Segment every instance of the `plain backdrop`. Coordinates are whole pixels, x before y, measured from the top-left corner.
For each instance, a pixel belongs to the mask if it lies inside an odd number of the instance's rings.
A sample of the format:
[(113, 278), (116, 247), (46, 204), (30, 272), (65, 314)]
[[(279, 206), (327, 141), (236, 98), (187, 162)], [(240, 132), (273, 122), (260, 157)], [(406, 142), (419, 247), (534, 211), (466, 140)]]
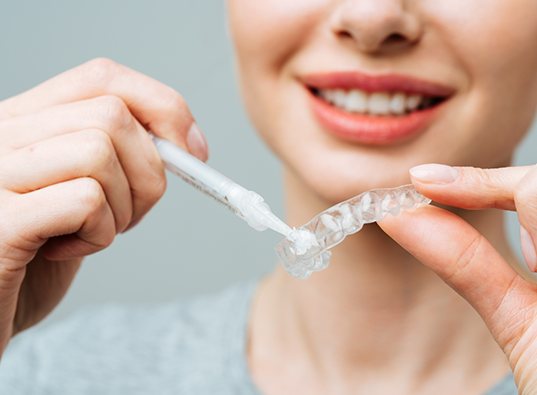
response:
[[(234, 73), (232, 46), (226, 28), (224, 0), (113, 0), (94, 0), (87, 2), (68, 0), (3, 2), (0, 23), (0, 100), (24, 91), (59, 73), (96, 57), (107, 57), (153, 77), (173, 87), (183, 95), (207, 138), (211, 151), (209, 164), (237, 182), (261, 194), (277, 215), (283, 216), (280, 164), (257, 137), (242, 107)], [(172, 175), (168, 175), (169, 187), (163, 198), (138, 227), (118, 237), (111, 247), (86, 259), (68, 294), (61, 304), (41, 325), (47, 325), (60, 319), (84, 305), (110, 302), (144, 304), (197, 295), (218, 290), (229, 284), (268, 272), (277, 263), (273, 248), (282, 237), (270, 231), (258, 233), (237, 217)], [(515, 164), (533, 164), (537, 162), (535, 151), (537, 133), (534, 129), (519, 150)], [(517, 214), (508, 214), (509, 236), (517, 250), (519, 244)]]

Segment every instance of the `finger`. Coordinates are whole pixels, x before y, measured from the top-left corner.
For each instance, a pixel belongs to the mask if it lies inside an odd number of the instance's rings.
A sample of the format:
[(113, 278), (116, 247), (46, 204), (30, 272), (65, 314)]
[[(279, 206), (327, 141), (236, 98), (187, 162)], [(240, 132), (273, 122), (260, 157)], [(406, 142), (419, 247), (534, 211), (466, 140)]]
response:
[[(103, 190), (98, 182), (91, 178), (81, 178), (43, 189), (22, 196), (29, 197), (28, 201), (45, 201), (50, 198), (69, 195), (65, 203), (69, 205), (61, 214), (56, 223), (47, 223), (46, 219), (42, 223), (40, 238), (49, 238), (41, 250), (45, 258), (51, 260), (64, 260), (86, 256), (102, 250), (110, 245), (114, 239), (115, 235), (114, 217)], [(65, 220), (68, 212), (71, 216), (71, 221), (64, 224), (58, 223), (61, 219)], [(65, 185), (67, 190), (61, 190)], [(41, 192), (45, 195), (40, 197)]]
[(520, 234), (521, 245), (523, 254), (529, 269), (535, 273), (537, 270), (537, 245), (535, 242), (537, 239), (537, 167), (533, 166), (520, 181), (515, 188), (514, 195), (515, 204), (519, 221), (521, 225)]
[(7, 118), (19, 116), (39, 111), (52, 106), (108, 95), (117, 96), (125, 102), (132, 113), (140, 122), (144, 126), (158, 135), (189, 151), (202, 160), (206, 160), (208, 156), (206, 141), (196, 125), (193, 117), (183, 98), (173, 89), (147, 76), (107, 59), (95, 59), (73, 69), (67, 71), (49, 80), (26, 92), (0, 103), (0, 118)]
[(527, 298), (535, 298), (535, 292), (523, 292), (528, 284), (515, 271), (480, 233), (462, 219), (454, 214), (436, 207), (422, 207), (412, 213), (404, 213), (397, 217), (389, 216), (378, 224), (385, 232), (426, 266), (432, 269), (451, 287), (466, 299), (477, 311), (491, 329), (500, 332), (515, 322), (505, 322), (529, 303)]
[(442, 165), (431, 164), (414, 167), (410, 170), (413, 183), (420, 192), (434, 201), (452, 206), (468, 209), (479, 209), (496, 208), (508, 210), (516, 210), (521, 224), (520, 235), (522, 251), (529, 269), (535, 273), (537, 269), (537, 166), (512, 167), (496, 169), (484, 169), (464, 167), (454, 168)]
[(13, 321), (13, 336), (30, 327), (36, 324), (46, 317), (58, 304), (66, 294), (82, 262), (82, 258), (75, 258), (67, 260), (57, 261), (51, 261), (44, 258), (39, 251), (36, 256), (26, 268), (24, 278), (17, 293), (18, 297), (16, 303), (17, 309)]
[(22, 194), (34, 191), (55, 184), (83, 177), (90, 177), (98, 181), (114, 214), (116, 233), (123, 231), (131, 222), (133, 210), (131, 192), (127, 178), (123, 171), (110, 137), (102, 131), (95, 129), (90, 129), (51, 138), (18, 150), (9, 155), (0, 158), (0, 167), (3, 171), (0, 175), (0, 187)]
[(5, 194), (10, 194), (9, 204), (1, 208), (0, 237), (0, 246), (3, 250), (1, 263), (4, 268), (15, 271), (27, 264), (41, 246), (44, 257), (50, 260), (61, 260), (80, 257), (102, 250), (111, 244), (115, 235), (115, 227), (114, 218), (101, 185), (92, 178), (79, 178), (66, 182), (52, 185), (27, 194), (17, 195), (11, 192), (2, 191), (3, 201), (7, 202)]
[(12, 148), (19, 148), (28, 146), (42, 140), (84, 129), (96, 129), (105, 131), (111, 139), (122, 167), (128, 180), (133, 198), (133, 209), (132, 218), (133, 222), (138, 221), (160, 199), (166, 188), (166, 181), (163, 164), (153, 143), (147, 132), (132, 115), (123, 101), (115, 96), (103, 96), (94, 99), (52, 107), (39, 113), (20, 118), (13, 118), (4, 122), (3, 132), (10, 134), (9, 140)]
[(452, 167), (435, 164), (428, 164), (415, 167), (410, 170), (412, 182), (422, 194), (439, 203), (466, 209), (478, 209), (497, 208), (507, 210), (516, 210), (514, 194), (517, 185), (533, 166), (512, 167), (495, 169), (485, 169), (466, 167)]

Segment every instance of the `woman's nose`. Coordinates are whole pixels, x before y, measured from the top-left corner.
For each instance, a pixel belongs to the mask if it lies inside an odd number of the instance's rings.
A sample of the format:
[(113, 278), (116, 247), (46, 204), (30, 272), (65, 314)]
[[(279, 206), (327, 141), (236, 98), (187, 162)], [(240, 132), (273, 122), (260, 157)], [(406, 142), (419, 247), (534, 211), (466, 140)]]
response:
[(420, 39), (423, 27), (417, 12), (410, 10), (408, 6), (411, 2), (406, 0), (342, 0), (332, 15), (331, 26), (333, 32), (342, 37), (351, 38), (360, 51), (371, 53), (376, 53), (412, 45)]

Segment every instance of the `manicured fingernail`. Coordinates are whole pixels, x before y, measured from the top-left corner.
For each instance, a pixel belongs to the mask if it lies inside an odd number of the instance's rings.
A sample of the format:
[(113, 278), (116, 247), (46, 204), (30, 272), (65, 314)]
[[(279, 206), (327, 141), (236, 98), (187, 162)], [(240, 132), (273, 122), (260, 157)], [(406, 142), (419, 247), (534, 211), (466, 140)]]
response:
[(524, 258), (528, 267), (530, 271), (535, 272), (537, 271), (537, 255), (533, 241), (531, 236), (529, 232), (522, 226), (520, 228), (520, 235), (521, 247)]
[(189, 152), (200, 160), (205, 162), (208, 158), (208, 148), (207, 143), (198, 125), (194, 122), (191, 127), (187, 135), (186, 141), (188, 148)]
[(412, 177), (422, 182), (431, 183), (445, 184), (454, 182), (459, 176), (459, 171), (452, 167), (444, 165), (438, 164), (427, 164), (413, 167), (409, 171)]

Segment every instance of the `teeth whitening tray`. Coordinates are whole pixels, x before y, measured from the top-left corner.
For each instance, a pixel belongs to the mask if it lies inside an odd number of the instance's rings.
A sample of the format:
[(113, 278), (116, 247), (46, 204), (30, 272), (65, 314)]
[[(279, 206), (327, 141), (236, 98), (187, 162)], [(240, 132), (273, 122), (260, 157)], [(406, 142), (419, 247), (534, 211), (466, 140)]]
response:
[(319, 214), (306, 224), (297, 229), (292, 229), (272, 213), (269, 207), (261, 196), (240, 186), (172, 143), (150, 134), (167, 169), (201, 191), (218, 201), (243, 219), (253, 228), (260, 231), (270, 228), (287, 237), (275, 247), (276, 252), (285, 270), (293, 277), (307, 279), (313, 271), (320, 271), (328, 266), (331, 254), (328, 250), (341, 242), (348, 235), (358, 232), (364, 224), (376, 222), (385, 218), (387, 214), (396, 215), (405, 210), (412, 210), (432, 202), (417, 191), (413, 185), (406, 185), (395, 188), (370, 190), (330, 208)]

